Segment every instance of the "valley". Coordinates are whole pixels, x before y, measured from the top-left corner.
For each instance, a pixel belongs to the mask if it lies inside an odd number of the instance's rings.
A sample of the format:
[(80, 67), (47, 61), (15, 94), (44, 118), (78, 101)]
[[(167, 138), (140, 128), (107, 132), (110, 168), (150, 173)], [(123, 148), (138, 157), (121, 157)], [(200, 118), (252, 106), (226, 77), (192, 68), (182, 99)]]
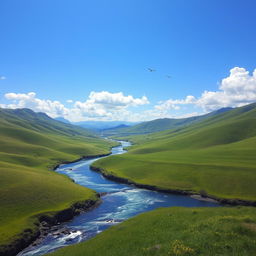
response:
[[(143, 133), (138, 129), (139, 134), (133, 135), (129, 133), (124, 136), (123, 127), (115, 128), (115, 134), (110, 137), (133, 142), (131, 146), (127, 142), (122, 142), (123, 146), (117, 146), (118, 142), (101, 138), (92, 132), (80, 127), (54, 120), (43, 114), (24, 109), (20, 110), (1, 110), (1, 139), (3, 147), (1, 153), (1, 214), (1, 236), (1, 255), (11, 255), (15, 252), (22, 249), (42, 233), (40, 223), (45, 219), (53, 225), (71, 219), (77, 214), (100, 202), (99, 194), (102, 194), (102, 205), (73, 219), (69, 224), (79, 235), (73, 238), (55, 237), (46, 233), (41, 242), (23, 251), (20, 255), (43, 255), (58, 248), (78, 242), (83, 243), (52, 252), (55, 255), (68, 255), (71, 249), (74, 255), (81, 255), (89, 249), (90, 255), (100, 255), (105, 243), (116, 240), (116, 232), (123, 227), (134, 234), (131, 239), (132, 246), (124, 241), (119, 241), (122, 247), (130, 246), (135, 255), (150, 255), (154, 253), (161, 255), (177, 248), (191, 248), (189, 255), (203, 255), (207, 247), (196, 242), (181, 230), (175, 235), (181, 239), (172, 240), (172, 246), (160, 235), (169, 233), (161, 224), (167, 211), (172, 216), (170, 224), (173, 228), (181, 228), (179, 218), (183, 215), (185, 223), (193, 229), (192, 220), (198, 228), (202, 225), (200, 216), (205, 216), (206, 222), (214, 224), (214, 228), (207, 224), (197, 239), (202, 235), (216, 242), (214, 246), (209, 246), (212, 256), (223, 245), (210, 234), (218, 232), (231, 249), (238, 240), (247, 244), (243, 256), (255, 247), (251, 239), (254, 235), (254, 208), (240, 206), (245, 205), (255, 205), (255, 182), (256, 104), (251, 104), (243, 107), (210, 113), (207, 117), (182, 120), (169, 121), (179, 125), (174, 128), (156, 132)], [(158, 239), (155, 245), (146, 226), (155, 224), (156, 215), (161, 219), (154, 231)], [(208, 198), (214, 199), (225, 205), (240, 205), (236, 208), (219, 207), (215, 209), (207, 206), (214, 206), (214, 202), (207, 202)], [(140, 235), (135, 234), (136, 227), (148, 236), (148, 246), (142, 248)], [(131, 127), (134, 131), (142, 125), (151, 126), (151, 122), (157, 127), (158, 119), (144, 124), (137, 124)], [(120, 246), (109, 249), (109, 255), (119, 255)], [(90, 247), (98, 239), (102, 240), (103, 247)], [(134, 228), (133, 223), (146, 215), (146, 223), (139, 221)], [(224, 225), (225, 232), (221, 232), (222, 222), (227, 220), (225, 216), (229, 216), (228, 223)], [(188, 197), (188, 195), (199, 195), (204, 202)], [(60, 214), (64, 210), (70, 212), (68, 217), (63, 218)], [(134, 211), (126, 211), (133, 206), (127, 203), (133, 199)], [(139, 200), (129, 197), (134, 195), (129, 190), (136, 192)], [(237, 244), (237, 250), (244, 248), (242, 242)], [(226, 255), (234, 255), (232, 250), (227, 249)], [(233, 233), (236, 238), (229, 239), (229, 232)], [(121, 206), (125, 208), (122, 214), (118, 210)], [(198, 207), (191, 209), (173, 206)], [(110, 227), (110, 229), (92, 238), (97, 234)], [(106, 157), (112, 147), (113, 154)], [(191, 219), (190, 214), (200, 213)], [(101, 173), (89, 171), (90, 164), (92, 169)], [(109, 181), (102, 177), (100, 173), (107, 178), (114, 181)], [(128, 236), (126, 231), (122, 231), (124, 236)], [(71, 163), (79, 158), (80, 162)], [(152, 198), (157, 200), (151, 205)], [(141, 188), (135, 189), (132, 184)], [(162, 119), (158, 125), (162, 127)], [(146, 188), (160, 192), (145, 190)], [(162, 206), (172, 208), (161, 209)], [(56, 172), (51, 171), (56, 166)], [(167, 191), (171, 194), (161, 194)], [(106, 210), (110, 212), (106, 217)], [(150, 212), (139, 215), (146, 211)]]

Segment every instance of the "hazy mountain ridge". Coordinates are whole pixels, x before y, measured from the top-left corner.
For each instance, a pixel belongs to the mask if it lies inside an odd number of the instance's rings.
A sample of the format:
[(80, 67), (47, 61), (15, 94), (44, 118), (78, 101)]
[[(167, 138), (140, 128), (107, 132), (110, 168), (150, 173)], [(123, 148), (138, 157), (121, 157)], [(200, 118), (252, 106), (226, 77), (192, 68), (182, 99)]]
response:
[(118, 121), (84, 121), (80, 122), (73, 122), (72, 124), (85, 128), (92, 130), (103, 131), (101, 130), (110, 129), (114, 129), (119, 126), (122, 125), (128, 126), (132, 126), (138, 123), (138, 122), (119, 121)]
[(165, 130), (174, 129), (187, 126), (205, 119), (211, 116), (213, 116), (230, 111), (233, 108), (221, 108), (221, 109), (214, 111), (204, 115), (185, 118), (167, 118), (157, 119), (150, 121), (143, 122), (129, 127), (117, 127), (103, 130), (102, 133), (106, 136), (118, 135), (119, 136), (126, 136), (131, 135), (146, 134), (163, 131)]

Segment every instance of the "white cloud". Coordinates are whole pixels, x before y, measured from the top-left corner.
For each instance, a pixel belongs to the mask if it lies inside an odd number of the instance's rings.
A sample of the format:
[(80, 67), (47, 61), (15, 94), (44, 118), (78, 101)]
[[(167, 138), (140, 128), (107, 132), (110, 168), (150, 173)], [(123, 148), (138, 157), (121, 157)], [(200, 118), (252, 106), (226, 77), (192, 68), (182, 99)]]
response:
[(237, 107), (245, 105), (256, 101), (256, 68), (251, 76), (245, 68), (236, 67), (230, 70), (230, 75), (222, 80), (219, 87), (219, 90), (215, 91), (204, 91), (199, 98), (189, 95), (184, 99), (178, 100), (174, 100), (170, 99), (154, 107), (158, 109), (167, 111), (171, 109), (175, 109), (179, 105), (189, 104), (193, 104), (201, 108), (205, 111), (212, 111), (224, 107)]
[(189, 95), (184, 99), (180, 100), (176, 100), (170, 99), (166, 101), (160, 102), (159, 103), (159, 104), (155, 106), (155, 110), (156, 109), (160, 111), (167, 111), (171, 109), (178, 110), (180, 109), (180, 107), (176, 105), (180, 105), (191, 104), (195, 103), (196, 99), (194, 96), (190, 95)]
[(11, 104), (6, 104), (2, 107), (11, 108), (29, 108), (35, 111), (40, 112), (44, 112), (52, 117), (63, 116), (68, 113), (68, 109), (61, 103), (58, 101), (44, 100), (37, 98), (36, 97), (36, 93), (32, 92), (25, 94), (9, 93), (5, 94), (5, 98), (14, 102)]
[(94, 92), (94, 91), (90, 93), (89, 98), (86, 102), (82, 103), (84, 104), (88, 104), (88, 105), (92, 104), (96, 104), (104, 106), (107, 108), (112, 108), (133, 106), (137, 106), (142, 105), (150, 103), (149, 102), (146, 96), (144, 96), (141, 98), (134, 98), (132, 95), (124, 96), (122, 92), (115, 93), (111, 93), (106, 91), (98, 92)]
[(112, 120), (135, 121), (145, 121), (154, 119), (167, 117), (172, 118), (176, 118), (187, 117), (197, 115), (224, 107), (236, 107), (248, 104), (256, 101), (256, 68), (252, 75), (244, 68), (236, 67), (230, 70), (230, 75), (222, 80), (217, 91), (204, 91), (198, 99), (194, 95), (189, 95), (183, 99), (171, 99), (160, 102), (154, 106), (142, 111), (132, 111), (131, 107), (138, 107), (150, 103), (146, 96), (136, 98), (131, 95), (125, 95), (121, 92), (113, 93), (106, 91), (96, 92), (92, 91), (84, 101), (67, 100), (67, 103), (72, 104), (67, 107), (59, 101), (46, 100), (37, 98), (36, 93), (32, 92), (26, 94), (18, 93), (9, 93), (5, 94), (5, 98), (10, 101), (10, 104), (0, 104), (0, 107), (13, 108), (30, 108), (38, 112), (44, 112), (53, 117), (61, 116), (71, 121), (98, 120)]
[(81, 111), (80, 112), (84, 115), (91, 117), (101, 117), (112, 118), (118, 115), (125, 115), (127, 107), (134, 107), (142, 105), (148, 104), (149, 102), (146, 96), (139, 98), (135, 98), (131, 95), (125, 96), (122, 92), (116, 93), (112, 93), (105, 91), (101, 92), (91, 92), (88, 98), (85, 102), (77, 101), (74, 104), (74, 108)]
[(197, 105), (208, 111), (214, 110), (223, 107), (237, 107), (245, 105), (256, 101), (256, 68), (251, 76), (247, 70), (243, 68), (236, 67), (230, 70), (230, 75), (222, 80), (218, 91), (212, 92), (214, 91), (205, 91), (197, 101)]
[(0, 80), (4, 80), (7, 79), (5, 76), (0, 76)]
[[(25, 94), (21, 93), (9, 93), (5, 94), (5, 98), (11, 101), (11, 104), (1, 104), (1, 107), (10, 108), (29, 108), (35, 111), (40, 112), (44, 112), (50, 116), (53, 117), (61, 116), (71, 121), (81, 121), (89, 119), (116, 120), (127, 118), (133, 114), (126, 109), (129, 107), (134, 107), (150, 103), (149, 102), (146, 96), (139, 98), (135, 98), (131, 95), (125, 96), (122, 92), (116, 93), (112, 93), (105, 91), (101, 92), (91, 92), (87, 100), (83, 102), (79, 101), (74, 102), (72, 107), (70, 108), (65, 107), (61, 102), (57, 101), (46, 100), (37, 98), (35, 92), (30, 92)], [(68, 100), (69, 104), (73, 102), (73, 100)]]
[(5, 94), (5, 98), (9, 100), (18, 100), (25, 101), (32, 100), (36, 95), (37, 94), (33, 92), (29, 92), (31, 93), (23, 94), (9, 93)]

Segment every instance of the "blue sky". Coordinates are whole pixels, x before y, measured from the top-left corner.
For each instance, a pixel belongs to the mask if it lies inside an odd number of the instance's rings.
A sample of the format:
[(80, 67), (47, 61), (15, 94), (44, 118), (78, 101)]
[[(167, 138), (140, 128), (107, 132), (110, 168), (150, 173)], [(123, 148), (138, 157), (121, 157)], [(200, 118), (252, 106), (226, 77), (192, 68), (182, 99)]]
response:
[[(74, 121), (91, 119), (96, 120), (148, 120), (160, 117), (180, 117), (203, 113), (222, 107), (230, 106), (234, 107), (256, 101), (256, 71), (254, 77), (253, 72), (256, 67), (256, 51), (255, 47), (256, 37), (256, 20), (255, 16), (256, 2), (252, 0), (158, 0), (99, 0), (95, 1), (77, 0), (70, 1), (64, 0), (1, 0), (0, 5), (0, 103), (2, 107), (28, 107), (37, 111), (43, 111), (54, 117), (63, 116)], [(147, 67), (155, 68), (156, 72), (148, 72)], [(170, 74), (171, 78), (165, 76)]]

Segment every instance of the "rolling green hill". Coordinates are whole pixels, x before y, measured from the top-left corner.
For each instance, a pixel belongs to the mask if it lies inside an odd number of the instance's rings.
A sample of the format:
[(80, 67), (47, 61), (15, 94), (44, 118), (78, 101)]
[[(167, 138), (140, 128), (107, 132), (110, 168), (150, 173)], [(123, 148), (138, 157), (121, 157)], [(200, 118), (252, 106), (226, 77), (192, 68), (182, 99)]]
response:
[(107, 175), (109, 174), (127, 179), (136, 183), (151, 185), (163, 189), (188, 191), (189, 192), (203, 192), (215, 197), (231, 199), (238, 199), (252, 201), (256, 201), (256, 103), (225, 112), (212, 115), (200, 121), (178, 129), (167, 130), (162, 132), (136, 136), (130, 136), (125, 138), (132, 140), (135, 144), (127, 154), (110, 157), (106, 159), (102, 159), (94, 163), (93, 166), (99, 169)]
[[(96, 201), (97, 197), (93, 191), (77, 185), (66, 177), (52, 171), (53, 166), (64, 161), (72, 161), (82, 156), (88, 156), (99, 155), (108, 153), (110, 148), (114, 144), (97, 137), (86, 130), (82, 128), (54, 120), (42, 113), (36, 113), (28, 109), (0, 109), (0, 213), (0, 254), (6, 252), (7, 245), (13, 244), (18, 241), (20, 237), (23, 237), (24, 243), (34, 236), (38, 229), (35, 223), (39, 222), (36, 216), (48, 213), (50, 216), (55, 212), (69, 208), (77, 202), (89, 200)], [(17, 243), (14, 247), (18, 247)], [(9, 249), (13, 249), (10, 245)]]
[(168, 118), (158, 119), (150, 121), (140, 123), (136, 125), (128, 127), (121, 127), (110, 129), (106, 129), (101, 132), (105, 136), (125, 136), (142, 134), (146, 134), (158, 132), (170, 129), (178, 129), (182, 127), (188, 126), (194, 123), (196, 123), (207, 118), (211, 116), (214, 116), (228, 111), (232, 109), (230, 108), (222, 108), (222, 109), (212, 112), (208, 114), (186, 118), (174, 119)]

